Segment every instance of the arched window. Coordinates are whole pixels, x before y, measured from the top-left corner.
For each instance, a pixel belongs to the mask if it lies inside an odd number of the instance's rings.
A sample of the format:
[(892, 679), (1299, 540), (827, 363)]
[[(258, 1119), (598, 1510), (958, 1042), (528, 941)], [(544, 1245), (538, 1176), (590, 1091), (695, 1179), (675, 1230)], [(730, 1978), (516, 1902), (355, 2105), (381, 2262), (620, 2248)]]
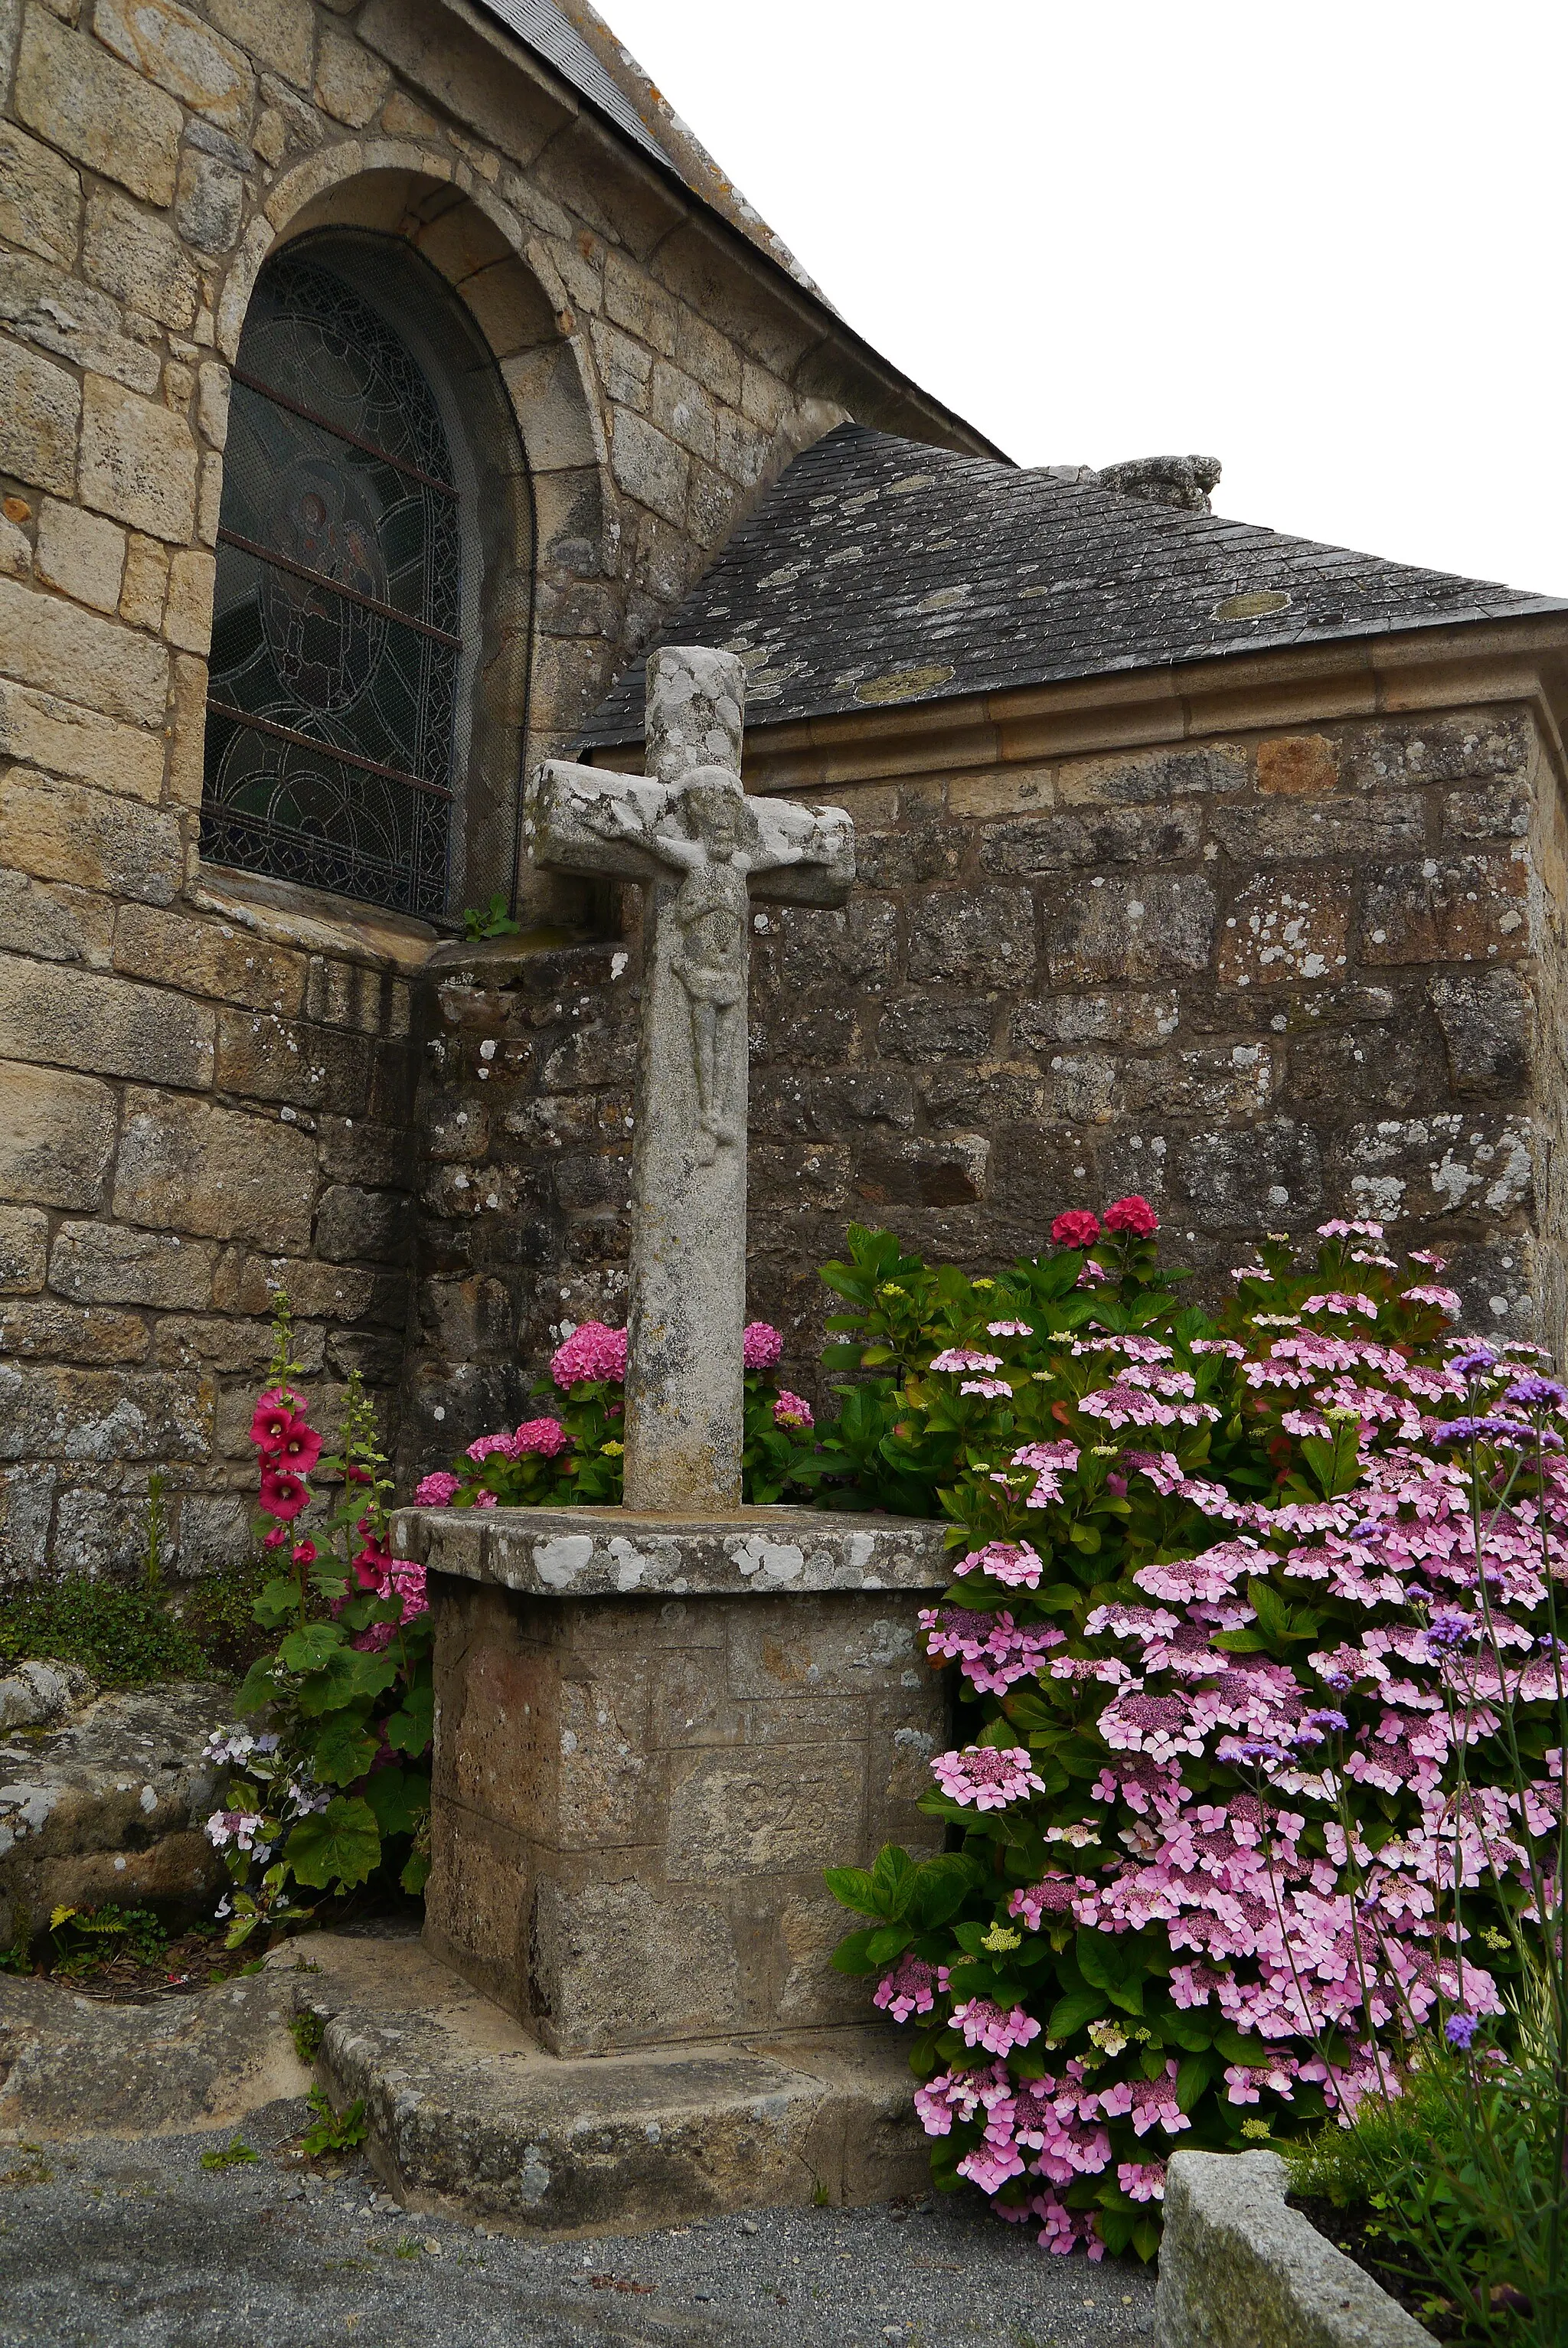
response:
[(472, 442), (474, 377), (495, 374), (433, 273), (389, 239), (340, 234), (301, 240), (261, 273), (235, 364), (220, 523), (201, 840), (204, 859), (440, 922), (484, 888), (511, 891), (516, 774), (490, 779), (506, 819), (465, 806), (487, 535)]

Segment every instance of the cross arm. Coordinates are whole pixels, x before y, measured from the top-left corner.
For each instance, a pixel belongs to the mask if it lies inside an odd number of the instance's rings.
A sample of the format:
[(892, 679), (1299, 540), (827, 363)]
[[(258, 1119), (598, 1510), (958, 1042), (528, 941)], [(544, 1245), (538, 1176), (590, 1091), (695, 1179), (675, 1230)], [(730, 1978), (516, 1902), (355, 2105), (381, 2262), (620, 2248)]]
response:
[(751, 798), (747, 801), (755, 819), (758, 845), (750, 859), (750, 892), (754, 899), (832, 908), (845, 903), (855, 880), (853, 821), (844, 810), (829, 807), (809, 809), (787, 800)]
[(665, 785), (643, 778), (552, 759), (541, 764), (530, 783), (525, 804), (525, 833), (534, 861), (544, 870), (641, 881), (651, 880), (667, 863), (649, 844), (655, 829), (671, 797)]

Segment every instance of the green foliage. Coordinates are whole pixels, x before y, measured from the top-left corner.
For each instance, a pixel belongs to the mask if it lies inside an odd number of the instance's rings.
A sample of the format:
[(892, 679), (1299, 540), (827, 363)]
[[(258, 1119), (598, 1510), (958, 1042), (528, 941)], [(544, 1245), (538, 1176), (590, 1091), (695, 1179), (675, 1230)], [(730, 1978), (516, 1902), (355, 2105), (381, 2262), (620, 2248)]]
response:
[(0, 1664), (36, 1657), (77, 1663), (105, 1686), (133, 1687), (163, 1681), (208, 1679), (214, 1675), (212, 1662), (195, 1629), (174, 1613), (161, 1591), (123, 1585), (73, 1575), (0, 1601)]
[(254, 2164), (260, 2157), (257, 2151), (244, 2143), (237, 2132), (225, 2148), (212, 2150), (201, 2155), (201, 2164), (203, 2169), (211, 2172), (221, 2172), (233, 2167)]
[(29, 1911), (19, 1904), (15, 1913), (13, 1939), (9, 1948), (0, 1948), (0, 1975), (8, 1972), (18, 1975), (28, 1975), (34, 1969), (31, 1943), (31, 1919)]
[(313, 2010), (306, 2009), (294, 2014), (290, 2024), (291, 2034), (300, 2062), (309, 2065), (315, 2061), (324, 2039), (325, 2028), (325, 2018)]
[(469, 942), (478, 942), (521, 933), (521, 924), (510, 916), (508, 897), (501, 890), (496, 890), (485, 907), (465, 906), (461, 915), (465, 939)]
[(365, 1884), (390, 1861), (407, 1890), (421, 1886), (428, 1868), (428, 1770), (418, 1766), (429, 1748), (433, 1706), (429, 1622), (422, 1571), (391, 1558), (386, 1507), (392, 1490), (371, 1405), (357, 1372), (350, 1373), (336, 1450), (320, 1453), (299, 1392), (287, 1297), (279, 1294), (274, 1313), (274, 1351), (256, 1421), (265, 1495), (273, 1454), (265, 1426), (285, 1419), (284, 1465), (308, 1458), (307, 1475), (338, 1488), (336, 1506), (304, 1537), (288, 1498), (273, 1487), (280, 1515), (258, 1515), (263, 1551), (272, 1561), (252, 1601), (256, 1621), (274, 1637), (253, 1663), (236, 1699), (241, 1714), (265, 1719), (265, 1734), (234, 1731), (219, 1743), (232, 1767), (223, 1812), (213, 1831), (233, 1878), (227, 1945), (235, 1948), (259, 1929), (291, 1928), (315, 1912), (311, 1893), (340, 1896)]
[(53, 1972), (66, 1978), (79, 1978), (128, 1952), (142, 1965), (154, 1966), (160, 1962), (168, 1947), (168, 1932), (155, 1914), (144, 1909), (123, 1910), (113, 1903), (82, 1910), (67, 1905), (55, 1908), (49, 1927), (54, 1948)]
[(335, 2114), (324, 2088), (313, 2086), (306, 2100), (315, 2118), (301, 2138), (303, 2150), (311, 2157), (347, 2151), (362, 2144), (367, 2133), (363, 2100), (356, 2100), (340, 2114)]
[(1329, 2125), (1310, 2137), (1283, 2146), (1294, 2193), (1358, 2211), (1389, 2269), (1429, 2291), (1429, 2308), (1457, 2319), (1462, 2340), (1490, 2348), (1559, 2348), (1568, 2334), (1568, 2279), (1560, 2259), (1568, 2197), (1561, 2145), (1562, 2078), (1553, 2016), (1557, 1987), (1532, 1969), (1515, 2008), (1517, 2026), (1507, 2052), (1477, 2044), (1467, 2054), (1435, 2043), (1423, 2048), (1423, 2061), (1391, 2083), (1399, 2092), (1363, 2097), (1348, 2127)]

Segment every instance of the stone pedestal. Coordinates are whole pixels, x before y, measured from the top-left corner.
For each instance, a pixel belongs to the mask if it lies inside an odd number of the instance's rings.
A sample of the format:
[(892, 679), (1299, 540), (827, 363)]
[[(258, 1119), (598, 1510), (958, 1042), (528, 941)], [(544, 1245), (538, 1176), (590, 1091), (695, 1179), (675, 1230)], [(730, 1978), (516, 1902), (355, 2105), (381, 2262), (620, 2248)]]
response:
[(943, 1830), (913, 1807), (947, 1736), (947, 1690), (916, 1647), (917, 1605), (948, 1581), (942, 1525), (769, 1509), (692, 1522), (596, 1510), (404, 1511), (395, 1521), (395, 1546), (427, 1564), (436, 1623), (437, 1721), (426, 1945), (561, 2056), (612, 2054), (765, 2034), (769, 2042), (864, 2020), (864, 1984), (832, 1972), (828, 1957), (850, 1921), (822, 1886), (824, 1866), (869, 1863), (884, 1839), (934, 1850)]

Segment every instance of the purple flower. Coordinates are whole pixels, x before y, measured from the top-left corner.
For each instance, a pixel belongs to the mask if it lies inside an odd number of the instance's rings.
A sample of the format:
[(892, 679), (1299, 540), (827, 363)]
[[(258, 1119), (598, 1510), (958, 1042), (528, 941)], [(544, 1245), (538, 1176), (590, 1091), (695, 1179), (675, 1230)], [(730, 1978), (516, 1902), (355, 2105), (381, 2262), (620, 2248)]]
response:
[(1346, 1731), (1349, 1725), (1346, 1716), (1337, 1709), (1325, 1708), (1308, 1713), (1305, 1717), (1304, 1725), (1313, 1726), (1322, 1730)]
[(1471, 1617), (1453, 1609), (1441, 1609), (1432, 1614), (1425, 1633), (1429, 1653), (1439, 1653), (1450, 1652), (1469, 1643), (1475, 1634), (1475, 1625)]
[(1449, 2016), (1445, 2026), (1445, 2037), (1450, 2045), (1467, 2052), (1471, 2046), (1479, 2024), (1479, 2017), (1459, 2011)]
[(1517, 1379), (1506, 1389), (1503, 1399), (1506, 1406), (1524, 1409), (1536, 1408), (1559, 1411), (1568, 1406), (1568, 1389), (1557, 1381), (1536, 1374), (1528, 1374)]
[(1480, 1439), (1518, 1446), (1528, 1444), (1532, 1437), (1534, 1430), (1527, 1424), (1493, 1416), (1459, 1417), (1445, 1424), (1438, 1431), (1438, 1442), (1445, 1444)]
[(1491, 1348), (1483, 1344), (1477, 1344), (1451, 1357), (1449, 1367), (1458, 1374), (1464, 1376), (1485, 1375), (1497, 1368), (1497, 1356)]

